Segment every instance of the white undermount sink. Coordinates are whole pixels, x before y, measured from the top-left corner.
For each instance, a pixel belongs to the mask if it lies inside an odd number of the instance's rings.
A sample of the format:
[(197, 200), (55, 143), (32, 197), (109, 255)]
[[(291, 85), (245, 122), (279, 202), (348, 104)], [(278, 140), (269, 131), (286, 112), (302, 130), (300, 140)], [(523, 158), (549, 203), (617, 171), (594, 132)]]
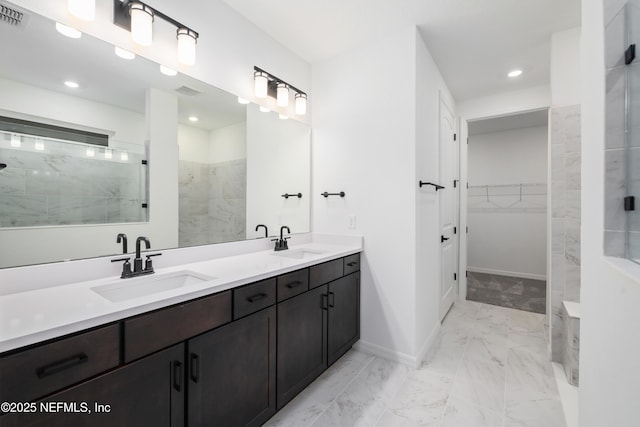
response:
[(120, 302), (165, 291), (181, 288), (198, 284), (215, 278), (190, 271), (185, 270), (170, 273), (160, 274), (156, 274), (126, 279), (119, 279), (103, 285), (92, 287), (91, 290), (110, 301), (115, 302)]
[(302, 259), (316, 256), (325, 253), (324, 251), (313, 250), (309, 249), (296, 249), (292, 250), (287, 250), (275, 252), (272, 255), (288, 258), (298, 259)]

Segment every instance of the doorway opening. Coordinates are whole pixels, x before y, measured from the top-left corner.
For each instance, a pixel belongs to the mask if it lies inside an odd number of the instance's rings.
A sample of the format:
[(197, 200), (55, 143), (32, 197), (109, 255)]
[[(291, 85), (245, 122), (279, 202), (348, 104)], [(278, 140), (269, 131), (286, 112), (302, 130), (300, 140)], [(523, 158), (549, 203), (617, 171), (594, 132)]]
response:
[(466, 193), (467, 232), (466, 299), (475, 301), (544, 314), (546, 310), (547, 236), (548, 119), (547, 109), (468, 122), (467, 168), (468, 186)]

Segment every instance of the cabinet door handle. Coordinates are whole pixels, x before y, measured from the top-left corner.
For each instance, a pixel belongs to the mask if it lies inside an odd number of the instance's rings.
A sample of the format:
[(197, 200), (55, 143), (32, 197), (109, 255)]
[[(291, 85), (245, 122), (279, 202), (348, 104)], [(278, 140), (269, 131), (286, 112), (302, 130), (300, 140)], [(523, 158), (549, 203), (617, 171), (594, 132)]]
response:
[(36, 374), (40, 379), (63, 371), (82, 364), (88, 362), (88, 356), (84, 353), (80, 353), (73, 356), (57, 361), (45, 366), (36, 369)]
[(176, 391), (181, 392), (182, 390), (182, 363), (178, 361), (174, 361), (173, 364), (173, 386)]
[(333, 308), (334, 308), (335, 300), (335, 296), (334, 292), (329, 292), (328, 294), (331, 299), (331, 301), (328, 305), (328, 307)]
[(286, 286), (287, 288), (292, 289), (297, 287), (303, 284), (303, 282), (301, 281), (293, 281), (295, 282), (288, 283)]
[(346, 264), (348, 265), (346, 266), (352, 267), (359, 264), (357, 263), (359, 262), (351, 262)]
[(191, 380), (195, 383), (199, 382), (200, 370), (199, 361), (199, 357), (196, 353), (192, 353), (190, 357), (190, 374)]
[(254, 295), (246, 298), (246, 300), (252, 303), (263, 299), (267, 297), (267, 294), (263, 293), (259, 293), (259, 294)]
[(328, 310), (328, 295), (326, 294), (322, 294), (322, 309), (324, 310)]

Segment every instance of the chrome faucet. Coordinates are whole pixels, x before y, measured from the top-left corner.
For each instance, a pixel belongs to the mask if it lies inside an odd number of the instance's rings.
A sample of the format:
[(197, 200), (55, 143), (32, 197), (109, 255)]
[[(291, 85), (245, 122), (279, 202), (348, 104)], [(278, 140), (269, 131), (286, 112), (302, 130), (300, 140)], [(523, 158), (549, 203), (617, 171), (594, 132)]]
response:
[(285, 228), (290, 235), (290, 230), (288, 226), (282, 226), (280, 229), (280, 239), (272, 239), (272, 241), (276, 241), (274, 250), (277, 251), (288, 250), (288, 245), (287, 240), (291, 238), (289, 237), (283, 237), (283, 233)]

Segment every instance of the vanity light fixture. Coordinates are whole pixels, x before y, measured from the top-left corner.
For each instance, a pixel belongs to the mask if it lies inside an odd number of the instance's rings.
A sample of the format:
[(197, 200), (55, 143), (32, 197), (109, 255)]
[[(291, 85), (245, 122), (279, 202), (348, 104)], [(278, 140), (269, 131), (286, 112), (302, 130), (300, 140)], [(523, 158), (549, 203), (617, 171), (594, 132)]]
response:
[(184, 65), (194, 65), (196, 58), (196, 44), (200, 34), (159, 11), (140, 1), (134, 0), (113, 0), (114, 4), (114, 24), (131, 31), (132, 40), (140, 45), (147, 46), (151, 45), (153, 41), (153, 20), (157, 17), (176, 27), (177, 49), (178, 61)]
[(162, 74), (169, 76), (175, 76), (177, 75), (177, 71), (171, 68), (167, 67), (163, 65), (160, 65), (160, 70)]
[(508, 77), (513, 78), (517, 77), (521, 75), (522, 75), (523, 71), (520, 69), (516, 69), (511, 71), (507, 74)]
[(115, 46), (114, 50), (116, 55), (119, 57), (123, 59), (130, 60), (135, 59), (136, 55), (133, 53), (121, 48), (117, 46)]
[(307, 94), (279, 78), (263, 70), (254, 65), (254, 95), (258, 98), (264, 98), (268, 96), (272, 97), (276, 99), (276, 104), (281, 107), (288, 107), (290, 92), (293, 92), (296, 100), (296, 114), (302, 115), (306, 114)]
[(95, 17), (95, 0), (68, 0), (67, 5), (68, 11), (75, 17), (85, 21), (93, 21)]
[(79, 84), (77, 82), (71, 81), (65, 81), (64, 83), (66, 87), (72, 88), (74, 89), (79, 87)]
[(57, 21), (55, 26), (57, 31), (62, 34), (68, 37), (77, 39), (81, 37), (82, 33), (74, 28), (65, 25), (58, 22)]

